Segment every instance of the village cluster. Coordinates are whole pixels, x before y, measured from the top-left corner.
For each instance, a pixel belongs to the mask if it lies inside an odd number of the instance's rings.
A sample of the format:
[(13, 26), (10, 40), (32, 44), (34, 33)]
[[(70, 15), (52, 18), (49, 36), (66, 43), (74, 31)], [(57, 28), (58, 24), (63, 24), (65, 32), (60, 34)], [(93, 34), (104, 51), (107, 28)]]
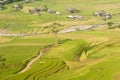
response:
[[(51, 9), (49, 9), (47, 5), (43, 5), (45, 6), (41, 6), (37, 8), (30, 9), (28, 12), (32, 14), (39, 14), (40, 16), (40, 13), (45, 12), (51, 14), (61, 15), (62, 13), (58, 11), (55, 11)], [(81, 11), (78, 9), (72, 8), (68, 8), (66, 11), (69, 13), (71, 13), (67, 15), (66, 18), (73, 19), (83, 20), (84, 18), (84, 16), (74, 14), (74, 13), (78, 13)], [(104, 20), (112, 19), (112, 14), (110, 13), (108, 13), (103, 10), (101, 11), (90, 14), (93, 16), (100, 17), (102, 17), (103, 21)], [(6, 7), (4, 5), (6, 4), (6, 0), (0, 0), (0, 10), (6, 9)], [(24, 7), (22, 5), (18, 4), (14, 4), (13, 7), (14, 10), (20, 10)], [(28, 4), (26, 3), (31, 3), (31, 1), (29, 0), (24, 0), (24, 3)]]

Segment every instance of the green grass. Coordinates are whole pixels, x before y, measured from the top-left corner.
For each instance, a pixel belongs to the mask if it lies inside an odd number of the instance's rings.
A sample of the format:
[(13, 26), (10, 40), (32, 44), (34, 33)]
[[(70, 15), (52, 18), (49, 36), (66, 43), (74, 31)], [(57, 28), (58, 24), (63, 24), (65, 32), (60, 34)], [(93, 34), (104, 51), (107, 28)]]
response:
[[(114, 80), (113, 77), (114, 79), (115, 75), (118, 75), (116, 74), (120, 72), (119, 66), (120, 67), (119, 63), (120, 59), (119, 56), (120, 58), (120, 51), (119, 49), (120, 47), (113, 47), (110, 49), (103, 49), (105, 50), (100, 52), (108, 52), (109, 54), (104, 60), (100, 59), (99, 60), (97, 59), (93, 59), (98, 63), (90, 65), (92, 64), (90, 63), (91, 64), (86, 64), (86, 66), (77, 68), (72, 70), (61, 72), (48, 77), (48, 78), (44, 80), (57, 80), (55, 79), (62, 80), (97, 80), (95, 79), (100, 80)], [(98, 52), (98, 53), (95, 54), (99, 56), (103, 53)], [(99, 62), (96, 61), (98, 60)], [(79, 65), (78, 62), (77, 64)], [(83, 64), (82, 62), (81, 64)], [(74, 66), (75, 68), (75, 65)]]
[(24, 60), (35, 55), (37, 55), (37, 54), (42, 47), (42, 45), (40, 46), (9, 46), (1, 47), (0, 50), (0, 54), (4, 55), (5, 56), (7, 60), (6, 59), (6, 63), (16, 63), (14, 62), (19, 63)]
[(71, 80), (84, 80), (82, 79), (87, 80), (96, 80), (94, 79), (103, 80), (113, 80), (114, 76), (115, 73), (116, 75), (119, 71), (120, 72), (119, 66), (120, 67), (119, 63), (120, 59), (117, 57), (118, 58), (113, 58), (106, 61), (98, 64), (91, 67), (89, 72), (82, 76), (80, 76), (76, 78), (70, 79)]
[[(94, 17), (91, 16), (93, 12), (95, 12), (99, 11), (104, 10), (108, 12), (110, 12), (114, 14), (119, 13), (119, 8), (120, 1), (118, 0), (109, 0), (105, 1), (89, 0), (74, 0), (76, 1), (69, 0), (69, 2), (66, 0), (63, 1), (59, 0), (55, 1), (51, 0), (45, 0), (43, 1), (36, 1), (28, 4), (24, 4), (24, 3), (20, 1), (21, 2), (17, 2), (10, 4), (6, 5), (7, 9), (3, 10), (0, 11), (0, 19), (2, 19), (2, 21), (0, 21), (0, 28), (8, 29), (9, 30), (15, 32), (32, 32), (34, 29), (35, 28), (39, 31), (43, 24), (49, 23), (52, 22), (57, 21), (61, 23), (65, 22), (65, 25), (68, 26), (74, 25), (87, 24), (93, 24), (104, 23), (112, 21), (115, 22), (119, 22), (120, 19), (118, 15), (114, 15), (112, 20), (104, 21), (100, 18)], [(37, 7), (45, 5), (48, 5), (48, 9), (49, 8), (53, 10), (59, 11), (63, 14), (59, 15), (57, 15), (45, 13), (41, 13), (41, 15), (40, 16), (36, 15), (33, 15), (29, 13), (26, 13), (27, 9), (24, 8), (22, 11), (13, 11), (15, 10), (11, 7), (16, 3), (19, 3), (23, 5), (23, 7)], [(76, 14), (78, 14), (83, 15), (85, 18), (85, 20), (81, 21), (77, 20), (67, 19), (66, 17), (68, 14), (69, 13), (65, 10), (72, 7), (75, 8), (80, 9), (80, 12)], [(103, 7), (98, 7), (98, 5), (101, 6)], [(78, 23), (75, 22), (77, 21)], [(6, 23), (7, 21), (7, 25)], [(103, 5), (105, 6), (102, 6)], [(113, 6), (115, 7), (112, 7)]]
[[(82, 46), (81, 45), (85, 46), (83, 44), (87, 42), (83, 40), (74, 40), (72, 41), (68, 41), (64, 43), (53, 47), (49, 50), (47, 52), (45, 56), (43, 57), (52, 58), (58, 58), (62, 59), (66, 61), (73, 61), (74, 57), (74, 56), (76, 53), (77, 49), (78, 50), (78, 47)], [(77, 54), (78, 53), (79, 53), (78, 51)]]
[[(83, 80), (115, 80), (116, 75), (119, 75), (120, 69), (119, 70), (120, 64), (119, 66), (120, 58), (120, 52), (119, 35), (120, 31), (116, 29), (110, 29), (112, 30), (105, 29), (99, 28), (101, 29), (94, 29), (94, 31), (87, 31), (75, 32), (57, 35), (60, 37), (59, 42), (63, 44), (61, 44), (52, 46), (46, 53), (43, 57), (43, 58), (38, 60), (25, 72), (21, 74), (15, 74), (13, 73), (17, 72), (24, 67), (27, 62), (33, 57), (39, 54), (37, 52), (46, 46), (54, 44), (55, 40), (51, 34), (45, 35), (47, 34), (42, 34), (38, 36), (32, 37), (0, 37), (0, 55), (4, 55), (6, 59), (5, 64), (6, 62), (6, 67), (2, 68), (0, 68), (0, 79), (3, 80), (25, 80), (23, 79), (30, 80)], [(119, 0), (68, 0), (70, 1), (66, 0), (63, 1), (59, 0), (53, 1), (55, 0), (43, 0), (42, 2), (40, 1), (32, 2), (34, 3), (25, 4), (22, 2), (14, 2), (19, 3), (25, 6), (22, 11), (15, 11), (11, 8), (14, 4), (14, 3), (10, 4), (6, 5), (7, 9), (3, 10), (0, 11), (0, 28), (2, 29), (9, 30), (13, 32), (34, 33), (40, 33), (43, 26), (56, 21), (60, 23), (66, 25), (63, 27), (67, 27), (73, 25), (81, 25), (79, 24), (86, 25), (101, 24), (109, 22), (119, 22), (120, 20), (120, 16), (118, 15), (114, 15), (114, 14), (119, 13), (120, 7), (119, 8), (120, 2)], [(92, 54), (89, 54), (88, 59), (86, 59), (81, 62), (74, 62), (73, 59), (75, 53), (79, 52), (78, 48), (84, 43), (91, 42), (96, 42), (96, 41), (100, 42), (109, 41), (113, 42), (118, 41), (118, 43), (114, 43), (112, 46), (108, 45), (101, 49), (100, 45), (97, 47), (87, 52), (91, 52), (98, 49), (100, 50)], [(46, 13), (41, 13), (41, 15), (33, 15), (29, 13), (26, 12), (26, 7), (37, 7), (42, 6), (47, 4), (49, 8), (61, 12), (61, 15), (50, 14)], [(71, 7), (75, 8), (80, 9), (80, 12), (75, 14), (76, 15), (82, 15), (86, 18), (85, 19), (81, 21), (77, 20), (68, 19), (65, 17), (69, 14), (66, 10), (67, 8), (71, 8)], [(91, 16), (93, 12), (102, 11), (100, 10), (105, 10), (105, 11), (113, 13), (112, 19), (107, 21), (103, 21), (102, 18), (96, 17)], [(69, 68), (69, 70), (66, 70), (66, 64)], [(7, 40), (3, 43), (2, 40)], [(116, 79), (119, 80), (120, 78)]]
[[(11, 39), (11, 41), (8, 41), (0, 44), (0, 55), (4, 55), (5, 59), (6, 57), (5, 65), (6, 63), (6, 67), (2, 68), (4, 69), (0, 68), (0, 78), (3, 78), (8, 76), (12, 74), (17, 72), (22, 69), (25, 65), (31, 58), (36, 56), (38, 55), (40, 50), (45, 47), (45, 46), (50, 45), (54, 43), (54, 39), (52, 38), (47, 38), (49, 39), (44, 38), (40, 38), (38, 37), (34, 38), (24, 37), (25, 38), (17, 37), (7, 37), (8, 38), (6, 39)], [(7, 38), (5, 37), (3, 37), (3, 38)], [(2, 40), (2, 36), (1, 38)]]
[[(61, 38), (60, 41), (63, 44), (56, 45), (51, 47), (43, 57), (43, 59), (41, 59), (36, 62), (32, 66), (29, 70), (21, 74), (17, 75), (14, 75), (12, 74), (20, 70), (24, 66), (26, 62), (24, 61), (32, 57), (37, 55), (38, 51), (45, 46), (49, 45), (54, 44), (54, 38), (50, 38), (53, 36), (49, 35), (43, 35), (35, 37), (1, 37), (1, 39), (4, 38), (11, 39), (11, 41), (8, 41), (0, 44), (1, 45), (0, 50), (0, 54), (4, 54), (6, 58), (6, 63), (8, 66), (8, 68), (2, 69), (0, 69), (0, 76), (1, 80), (7, 80), (8, 78), (11, 80), (17, 80), (19, 77), (19, 80), (23, 80), (24, 78), (29, 77), (28, 79), (33, 79), (33, 78), (37, 79), (48, 80), (56, 80), (56, 79), (60, 80), (64, 79), (62, 80), (81, 80), (86, 79), (86, 76), (90, 78), (88, 79), (95, 79), (96, 77), (100, 78), (101, 76), (98, 77), (99, 73), (102, 75), (102, 73), (100, 73), (100, 71), (93, 70), (95, 66), (96, 68), (98, 64), (99, 65), (104, 64), (104, 62), (101, 61), (102, 59), (107, 56), (107, 58), (105, 58), (105, 61), (106, 62), (110, 60), (111, 61), (110, 63), (114, 62), (115, 61), (116, 62), (115, 66), (110, 68), (111, 70), (113, 69), (113, 73), (116, 74), (117, 74), (116, 70), (114, 69), (117, 67), (119, 67), (116, 57), (119, 59), (119, 52), (120, 52), (118, 43), (116, 43), (111, 46), (104, 46), (106, 47), (93, 54), (90, 54), (85, 62), (73, 62), (73, 58), (75, 53), (76, 53), (78, 47), (83, 43), (87, 41), (89, 41), (88, 38), (90, 35), (91, 41), (93, 41), (95, 37), (96, 39), (100, 37), (111, 38), (111, 35), (114, 36), (111, 41), (112, 42), (116, 42), (117, 38), (119, 41), (119, 37), (117, 36), (119, 32), (120, 31), (112, 30), (108, 30), (105, 32), (103, 32), (99, 30), (94, 30), (96, 31), (90, 31), (76, 32), (64, 34), (60, 34), (59, 37)], [(70, 70), (64, 70), (59, 72), (64, 65), (61, 65), (63, 60), (64, 60), (69, 67)], [(107, 77), (107, 74), (112, 77), (113, 77), (112, 71), (111, 72), (110, 74), (106, 73), (109, 71), (106, 71), (105, 73)], [(104, 69), (107, 70), (108, 66), (109, 66), (108, 62), (107, 64), (105, 63), (106, 68)], [(42, 75), (47, 75), (47, 77), (46, 78)], [(96, 62), (100, 60), (102, 63)], [(53, 58), (58, 58), (58, 60), (56, 59), (50, 59)], [(86, 39), (84, 40), (82, 40), (79, 38)], [(96, 49), (100, 47), (102, 46), (98, 46)], [(94, 60), (92, 62), (88, 62), (92, 60)], [(104, 68), (104, 66), (101, 66), (101, 68)], [(104, 80), (107, 79), (106, 76)], [(63, 39), (65, 38), (69, 38), (67, 39)], [(68, 39), (71, 39), (72, 40), (68, 40)], [(101, 42), (103, 41), (98, 40)], [(46, 63), (44, 63), (45, 60)], [(57, 69), (58, 71), (58, 72), (56, 71)], [(51, 63), (56, 63), (54, 64)], [(90, 76), (95, 76), (93, 77)], [(60, 63), (59, 61), (60, 59)], [(58, 64), (58, 68), (57, 66)], [(39, 70), (40, 68), (40, 72)]]
[[(112, 79), (116, 73), (117, 74), (119, 71), (118, 66), (119, 68), (119, 60), (120, 54), (119, 56), (120, 51), (119, 48), (119, 44), (116, 43), (111, 46), (104, 46), (106, 47), (93, 54), (90, 54), (88, 58), (90, 58), (84, 62), (73, 62), (73, 57), (76, 52), (77, 48), (85, 42), (86, 44), (86, 41), (84, 40), (79, 40), (83, 36), (87, 38), (89, 34), (90, 35), (95, 37), (104, 37), (109, 38), (111, 34), (115, 37), (118, 32), (114, 33), (110, 33), (115, 31), (113, 30), (110, 31), (103, 32), (99, 31), (92, 31), (78, 32), (70, 33), (66, 34), (65, 33), (63, 37), (60, 34), (60, 38), (65, 38), (66, 36), (66, 39), (68, 35), (72, 37), (75, 37), (77, 38), (77, 40), (69, 40), (65, 42), (64, 41), (65, 39), (64, 40), (62, 39), (64, 43), (57, 45), (51, 47), (43, 57), (43, 59), (41, 59), (35, 62), (30, 69), (29, 69), (25, 72), (21, 74), (11, 75), (12, 74), (17, 71), (21, 69), (24, 64), (24, 62), (23, 61), (27, 59), (33, 57), (31, 56), (36, 56), (38, 51), (46, 45), (48, 44), (49, 45), (54, 43), (54, 39), (49, 37), (48, 35), (44, 36), (44, 35), (39, 38), (40, 37), (22, 37), (24, 38), (16, 37), (8, 37), (12, 39), (11, 41), (3, 43), (1, 43), (1, 47), (0, 49), (1, 53), (6, 54), (5, 56), (7, 61), (6, 60), (7, 65), (8, 63), (15, 64), (13, 67), (13, 65), (9, 65), (10, 68), (0, 70), (1, 74), (0, 76), (2, 80), (8, 80), (8, 78), (11, 80), (24, 80), (25, 78), (28, 80), (32, 79), (53, 80), (57, 80), (55, 79), (62, 80), (91, 80), (95, 80), (96, 78), (104, 80), (112, 80)], [(63, 59), (69, 67), (70, 70), (64, 70), (65, 67), (63, 64), (64, 64)], [(116, 42), (117, 38), (112, 41), (111, 39), (112, 42)], [(108, 57), (103, 61), (101, 60), (105, 57)], [(101, 67), (104, 71), (103, 72), (101, 71)], [(105, 75), (103, 78), (102, 76), (104, 72), (104, 76)], [(102, 63), (100, 63), (96, 61), (100, 61)], [(60, 71), (58, 70), (63, 70), (63, 71), (58, 72)], [(76, 37), (77, 36), (76, 35), (80, 36), (80, 37)], [(94, 61), (90, 62), (88, 62), (92, 60)], [(107, 76), (110, 76), (109, 79)], [(100, 47), (102, 46), (98, 46), (98, 48)], [(11, 45), (14, 44), (16, 45)], [(31, 54), (26, 54), (29, 53)], [(108, 67), (111, 66), (113, 67)], [(47, 77), (44, 76), (46, 75)]]
[(26, 63), (26, 59), (27, 60), (34, 56), (38, 55), (39, 50), (44, 47), (42, 46), (42, 44), (41, 46), (10, 46), (0, 47), (0, 54), (5, 56), (6, 60), (5, 63), (8, 67), (6, 70), (6, 68), (1, 70), (0, 68), (1, 76), (2, 77), (4, 75), (8, 75), (12, 73), (16, 72), (22, 68), (24, 66), (22, 65)]
[(49, 43), (53, 44), (54, 41), (55, 43), (55, 39), (53, 38), (26, 38), (28, 39), (25, 38), (21, 39), (20, 37), (19, 39), (15, 39), (7, 43), (32, 43), (30, 44), (35, 43), (48, 44), (48, 43), (51, 44)]
[(19, 77), (19, 80), (25, 80), (23, 79), (28, 80), (35, 80), (42, 79), (42, 80), (46, 77), (55, 73), (61, 70), (64, 70), (66, 66), (66, 64), (62, 61), (58, 59), (40, 59), (34, 63), (29, 70), (28, 70), (24, 73), (17, 75), (15, 75), (9, 78), (9, 79), (13, 80), (17, 80)]

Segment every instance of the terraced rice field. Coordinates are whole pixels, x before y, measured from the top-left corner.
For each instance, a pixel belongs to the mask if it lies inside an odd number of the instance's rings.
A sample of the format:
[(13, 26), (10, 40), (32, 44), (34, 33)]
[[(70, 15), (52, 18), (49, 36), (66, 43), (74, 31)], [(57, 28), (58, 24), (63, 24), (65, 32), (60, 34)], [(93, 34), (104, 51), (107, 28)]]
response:
[(42, 58), (44, 59), (40, 59), (33, 64), (30, 69), (29, 69), (25, 72), (18, 75), (17, 74), (12, 78), (8, 78), (12, 80), (13, 78), (13, 80), (17, 80), (19, 77), (19, 80), (41, 80), (42, 79), (43, 80), (47, 77), (62, 70), (68, 69), (67, 68), (66, 63), (64, 61), (57, 59), (53, 59), (55, 58), (51, 59), (47, 58), (48, 59)]
[[(112, 33), (111, 34), (112, 30), (111, 31), (107, 30), (109, 31), (99, 33), (98, 31), (92, 31), (78, 32), (63, 34), (60, 35), (61, 38), (65, 38), (71, 37), (69, 41), (67, 38), (68, 41), (64, 41), (67, 39), (64, 39), (61, 44), (51, 46), (43, 56), (30, 66), (31, 67), (24, 72), (20, 74), (16, 73), (15, 72), (19, 71), (23, 66), (24, 64), (20, 62), (25, 61), (26, 57), (31, 58), (33, 55), (34, 57), (38, 54), (37, 52), (42, 49), (46, 46), (54, 43), (54, 39), (48, 38), (47, 36), (39, 38), (34, 38), (24, 37), (23, 39), (21, 38), (17, 38), (17, 37), (11, 41), (8, 41), (4, 43), (1, 43), (1, 47), (0, 49), (1, 53), (7, 54), (6, 57), (9, 62), (5, 61), (8, 63), (10, 63), (15, 65), (17, 66), (11, 66), (14, 68), (1, 69), (1, 74), (0, 76), (2, 80), (49, 80), (96, 80), (96, 79), (101, 80), (112, 80), (114, 77), (114, 80), (118, 79), (119, 80), (116, 76), (119, 75), (120, 70), (119, 69), (120, 65), (119, 64), (120, 58), (119, 60), (120, 54), (120, 48), (119, 37), (118, 35), (119, 31), (114, 31), (113, 29), (113, 32), (117, 32), (116, 33)], [(88, 57), (81, 60), (81, 58), (85, 56), (86, 55), (81, 55), (80, 58), (81, 62), (74, 62), (73, 60), (75, 52), (76, 53), (77, 53), (82, 50), (81, 49), (80, 47), (81, 45), (85, 45), (89, 42), (93, 41), (93, 43), (95, 42), (94, 39), (96, 37), (101, 40), (97, 42), (100, 44), (88, 51)], [(89, 41), (88, 39), (88, 42), (84, 40), (83, 39), (85, 39), (87, 40), (88, 36), (91, 36), (91, 40)], [(77, 39), (72, 39), (71, 35), (75, 35), (73, 37), (77, 36)], [(101, 42), (102, 37), (105, 37), (106, 39), (102, 41)], [(18, 62), (21, 65), (21, 67), (15, 63)], [(12, 58), (14, 57), (12, 56), (20, 56), (18, 57)], [(112, 39), (110, 35), (114, 36)], [(9, 56), (7, 52), (7, 50), (9, 52)], [(16, 52), (20, 54), (15, 54)], [(47, 37), (47, 40), (44, 38)], [(26, 54), (26, 53), (30, 53), (31, 54)], [(30, 48), (30, 52), (28, 51)], [(18, 52), (16, 51), (21, 50)], [(84, 38), (82, 39), (81, 39), (79, 38)], [(63, 37), (61, 36), (64, 35)], [(111, 77), (106, 77), (109, 76)], [(86, 37), (85, 35), (86, 33)]]
[[(40, 40), (36, 41), (35, 42), (36, 38), (34, 39), (26, 38), (26, 39), (15, 37), (13, 38), (8, 38), (7, 36), (8, 41), (0, 43), (0, 55), (3, 55), (4, 56), (6, 60), (5, 63), (6, 67), (2, 68), (0, 68), (0, 78), (2, 79), (6, 78), (6, 76), (17, 73), (18, 72), (25, 67), (28, 62), (33, 58), (37, 56), (39, 53), (40, 55), (40, 50), (46, 46), (52, 44), (53, 42), (52, 40), (48, 42), (47, 40), (39, 41)], [(4, 38), (6, 38), (5, 36)], [(10, 39), (10, 41), (8, 40)], [(40, 42), (42, 41), (42, 43)], [(44, 43), (45, 41), (45, 45)]]
[[(0, 11), (0, 33), (16, 33), (34, 34), (34, 36), (14, 36), (4, 37), (0, 36), (0, 80), (120, 80), (120, 30), (118, 27), (114, 29), (109, 29), (110, 27), (107, 23), (120, 23), (120, 0), (65, 0), (35, 0), (32, 2), (27, 4), (22, 1), (13, 2), (13, 3), (5, 5), (6, 9)], [(58, 34), (59, 42), (61, 44), (54, 45), (55, 42), (54, 35), (50, 34), (46, 34), (42, 30), (43, 27), (50, 24), (56, 22), (62, 24), (64, 29), (68, 27), (78, 26), (82, 26), (90, 25), (92, 26), (102, 24), (107, 24), (98, 28), (92, 28), (91, 30), (74, 32)], [(51, 10), (59, 11), (62, 14), (58, 15), (54, 14), (50, 14), (46, 12), (40, 12), (40, 15), (29, 14), (29, 8), (37, 8), (46, 5)], [(103, 17), (93, 16), (93, 13), (99, 12), (103, 10), (107, 13), (112, 13), (112, 19), (107, 20), (103, 20)], [(45, 51), (45, 54), (35, 60), (23, 73), (18, 73), (23, 70), (24, 70), (29, 62), (35, 59), (39, 55), (41, 50), (45, 48), (49, 46), (51, 47)], [(85, 18), (82, 20), (74, 19), (70, 19), (66, 17), (69, 15), (79, 15)], [(19, 11), (16, 11), (11, 7), (15, 4), (21, 4), (23, 7), (23, 9)], [(74, 8), (80, 10), (78, 13), (71, 14), (66, 10), (69, 8)], [(86, 47), (90, 43), (99, 44), (90, 49), (91, 45)], [(5, 57), (3, 64), (1, 60), (1, 56)], [(87, 49), (89, 50), (86, 53), (85, 50)], [(39, 34), (43, 32), (45, 34)], [(77, 61), (76, 59), (77, 54)]]

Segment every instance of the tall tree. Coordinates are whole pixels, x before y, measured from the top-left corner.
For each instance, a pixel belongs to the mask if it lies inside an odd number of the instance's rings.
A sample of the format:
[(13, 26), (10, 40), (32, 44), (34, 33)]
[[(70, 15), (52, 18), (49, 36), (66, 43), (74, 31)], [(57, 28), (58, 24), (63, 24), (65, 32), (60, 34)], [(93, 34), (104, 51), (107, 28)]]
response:
[(46, 28), (48, 33), (52, 33), (54, 36), (56, 42), (54, 43), (57, 44), (58, 44), (58, 32), (62, 29), (64, 25), (62, 25), (58, 23), (55, 22), (47, 26), (45, 26), (44, 25), (43, 30), (46, 30)]

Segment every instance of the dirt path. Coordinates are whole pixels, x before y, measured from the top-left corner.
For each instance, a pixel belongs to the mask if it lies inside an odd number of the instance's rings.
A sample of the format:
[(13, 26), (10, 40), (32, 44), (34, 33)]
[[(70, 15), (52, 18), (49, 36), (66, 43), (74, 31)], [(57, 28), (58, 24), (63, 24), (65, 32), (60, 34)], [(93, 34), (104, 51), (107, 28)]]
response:
[(40, 50), (40, 54), (36, 57), (31, 60), (30, 61), (24, 69), (17, 73), (18, 74), (20, 74), (26, 71), (30, 68), (32, 64), (40, 58), (41, 58), (44, 53), (50, 48), (48, 46), (47, 48), (43, 48), (45, 49)]

